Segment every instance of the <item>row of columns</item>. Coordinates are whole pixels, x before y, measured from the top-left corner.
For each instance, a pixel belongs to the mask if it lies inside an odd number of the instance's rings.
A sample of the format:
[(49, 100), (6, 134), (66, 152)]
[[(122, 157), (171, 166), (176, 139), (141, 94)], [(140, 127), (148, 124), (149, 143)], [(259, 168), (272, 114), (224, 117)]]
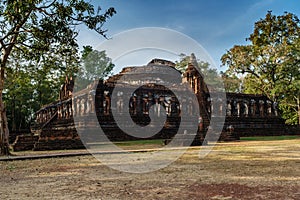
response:
[(274, 116), (278, 116), (278, 104), (269, 100), (265, 99), (252, 99), (248, 100), (229, 100), (227, 103), (227, 115), (230, 116), (244, 116), (246, 117), (251, 116), (268, 117)]
[(69, 99), (67, 100), (58, 102), (58, 103), (51, 105), (42, 109), (36, 113), (36, 122), (39, 123), (45, 123), (49, 121), (53, 117), (57, 114), (57, 118), (60, 119), (68, 119), (73, 117), (72, 103), (71, 99)]
[(48, 107), (41, 110), (36, 113), (36, 122), (40, 123), (44, 123), (51, 119), (51, 118), (57, 111), (57, 107), (55, 106), (50, 106), (52, 107)]
[[(194, 108), (194, 102), (190, 99), (181, 99), (182, 105), (179, 105), (179, 103), (174, 96), (170, 95), (165, 96), (149, 93), (139, 93), (131, 96), (129, 103), (129, 111), (132, 115), (149, 114), (149, 110), (151, 106), (154, 106), (154, 112), (156, 116), (160, 117), (164, 111), (169, 116), (180, 116), (182, 112), (189, 115), (197, 114), (197, 112)], [(278, 112), (277, 103), (269, 100), (260, 98), (240, 99), (231, 98), (224, 104), (221, 99), (217, 99), (215, 102), (209, 97), (206, 98), (206, 108), (209, 114), (218, 114), (222, 115), (225, 106), (227, 116), (245, 117), (256, 116), (264, 117), (269, 116), (278, 116)], [(57, 104), (47, 107), (41, 110), (36, 114), (38, 123), (44, 123), (51, 119), (53, 115), (57, 112), (58, 119), (68, 119), (77, 116), (82, 116), (96, 112), (95, 107), (95, 96), (91, 93), (73, 97), (73, 104), (71, 99), (57, 103)], [(103, 98), (98, 98), (97, 111), (101, 115), (110, 115), (112, 107), (110, 91), (104, 91)], [(119, 113), (128, 112), (128, 108), (124, 103), (125, 94), (120, 94), (117, 98), (116, 107), (114, 107)]]
[(213, 114), (217, 114), (221, 115), (224, 111), (224, 104), (226, 107), (226, 114), (227, 116), (248, 117), (252, 116), (261, 117), (265, 117), (278, 116), (278, 104), (267, 99), (234, 99), (234, 98), (227, 100), (226, 105), (223, 103), (222, 99), (217, 99), (214, 103), (212, 99), (208, 97), (207, 100), (207, 105), (206, 103), (208, 113)]
[[(96, 96), (97, 102), (96, 108), (97, 112), (101, 115), (111, 115), (111, 109), (115, 109), (118, 113), (129, 112), (133, 115), (149, 114), (149, 110), (151, 106), (154, 106), (154, 111), (155, 115), (160, 116), (164, 112), (169, 116), (179, 116), (182, 111), (190, 115), (196, 114), (194, 107), (195, 102), (190, 99), (182, 99), (183, 105), (179, 105), (179, 103), (174, 96), (170, 95), (162, 95), (144, 92), (138, 92), (130, 96), (129, 105), (124, 105), (125, 100), (127, 94), (119, 93), (117, 97), (115, 104), (112, 104), (111, 96), (110, 91), (103, 91), (103, 95)], [(74, 116), (78, 115), (76, 114), (83, 115), (89, 113), (90, 111), (94, 112), (95, 108), (95, 103), (91, 95), (90, 96), (75, 97), (76, 105), (77, 106), (74, 110)]]
[(48, 122), (57, 112), (57, 119), (61, 120), (64, 119), (69, 119), (76, 116), (83, 116), (90, 113), (95, 113), (95, 109), (94, 96), (90, 94), (88, 95), (77, 96), (73, 98), (73, 102), (72, 104), (72, 99), (65, 100), (44, 108), (36, 113), (36, 122), (39, 123), (44, 123)]
[[(135, 94), (130, 97), (129, 104), (129, 111), (131, 115), (139, 115), (143, 114), (148, 115), (149, 113), (150, 107), (154, 106), (154, 114), (159, 117), (163, 114), (161, 113), (164, 112), (169, 116), (176, 116), (180, 115), (181, 107), (177, 101), (176, 101), (174, 96), (165, 96), (153, 95), (145, 94), (146, 93), (137, 95)], [(128, 108), (124, 106), (124, 95), (119, 95), (116, 104), (116, 108), (112, 108), (118, 110), (116, 111), (120, 113), (124, 112), (127, 112)], [(156, 96), (154, 97), (149, 97), (151, 96)], [(192, 110), (191, 107), (190, 110)], [(104, 113), (107, 114), (107, 112)]]

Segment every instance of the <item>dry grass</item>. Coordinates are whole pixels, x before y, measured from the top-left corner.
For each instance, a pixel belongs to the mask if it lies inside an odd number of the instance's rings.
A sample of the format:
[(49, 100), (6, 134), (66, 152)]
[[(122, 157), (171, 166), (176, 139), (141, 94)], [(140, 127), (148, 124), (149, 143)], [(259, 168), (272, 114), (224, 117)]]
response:
[(300, 139), (294, 140), (266, 141), (223, 143), (217, 144), (211, 153), (203, 159), (199, 159), (199, 148), (191, 148), (179, 159), (167, 167), (151, 173), (141, 174), (132, 174), (114, 170), (102, 164), (92, 156), (84, 156), (18, 161), (0, 162), (0, 169), (2, 176), (0, 182), (0, 191), (1, 199), (300, 199)]

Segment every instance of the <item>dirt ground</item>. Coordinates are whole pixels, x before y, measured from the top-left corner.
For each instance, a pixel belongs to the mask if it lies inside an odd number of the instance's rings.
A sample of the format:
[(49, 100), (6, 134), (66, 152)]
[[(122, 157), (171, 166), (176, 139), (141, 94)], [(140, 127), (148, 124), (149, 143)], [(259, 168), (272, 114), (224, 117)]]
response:
[(300, 199), (300, 139), (292, 140), (249, 142), (219, 143), (208, 156), (203, 159), (198, 159), (199, 148), (191, 148), (179, 159), (167, 167), (151, 173), (135, 174), (122, 172), (112, 169), (101, 163), (92, 156), (82, 156), (16, 161), (0, 161), (0, 193), (1, 199), (103, 199), (107, 200), (118, 199), (215, 199), (223, 200), (228, 199)]

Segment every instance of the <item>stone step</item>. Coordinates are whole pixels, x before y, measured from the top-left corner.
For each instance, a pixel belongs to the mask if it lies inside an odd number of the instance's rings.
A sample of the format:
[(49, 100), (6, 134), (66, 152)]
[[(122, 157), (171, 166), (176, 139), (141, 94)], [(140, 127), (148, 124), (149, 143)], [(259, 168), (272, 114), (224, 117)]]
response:
[(27, 135), (21, 135), (17, 136), (15, 141), (12, 145), (13, 151), (17, 151), (32, 150), (34, 148), (34, 144), (38, 141), (39, 136)]

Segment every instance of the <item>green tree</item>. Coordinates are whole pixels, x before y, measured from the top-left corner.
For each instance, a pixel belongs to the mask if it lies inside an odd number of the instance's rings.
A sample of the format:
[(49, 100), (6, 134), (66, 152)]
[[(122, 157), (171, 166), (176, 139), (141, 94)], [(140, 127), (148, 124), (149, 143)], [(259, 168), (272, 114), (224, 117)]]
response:
[(109, 75), (111, 75), (114, 65), (111, 60), (111, 59), (107, 57), (105, 51), (101, 51), (95, 50), (90, 46), (84, 46), (83, 49), (81, 62), (82, 60), (82, 68), (84, 72), (84, 77), (89, 80), (102, 79), (106, 78)]
[(30, 117), (33, 111), (35, 105), (33, 103), (32, 99), (32, 95), (34, 92), (33, 86), (30, 78), (27, 73), (21, 70), (22, 69), (17, 69), (14, 71), (9, 68), (6, 78), (6, 83), (4, 92), (3, 96), (7, 111), (9, 129), (14, 131), (26, 128), (28, 128), (30, 123)]
[[(197, 59), (198, 68), (204, 79), (206, 83), (207, 84), (214, 87), (214, 88), (218, 88), (220, 87), (216, 87), (220, 84), (220, 77), (217, 71), (217, 69), (211, 67), (209, 63), (201, 60)], [(175, 68), (179, 70), (183, 74), (186, 70), (188, 66), (189, 61), (190, 63), (191, 56), (188, 56), (182, 53), (182, 54), (178, 55), (180, 56), (180, 60), (179, 61), (175, 61)]]
[(299, 90), (300, 70), (300, 45), (299, 41), (300, 31), (300, 23), (298, 18), (296, 15), (289, 13), (284, 13), (284, 15), (274, 16), (270, 10), (264, 18), (255, 23), (254, 31), (247, 40), (251, 43), (247, 45), (236, 45), (224, 54), (221, 59), (223, 65), (228, 66), (228, 71), (231, 73), (241, 74), (245, 76), (244, 86), (245, 92), (257, 93), (266, 95), (272, 100), (280, 103), (280, 108), (287, 123), (291, 123), (293, 124), (300, 123), (300, 115), (299, 104), (300, 94)]
[(190, 61), (190, 56), (188, 56), (185, 54), (182, 53), (179, 55), (180, 59), (179, 61), (175, 61), (176, 66), (175, 64), (176, 69), (180, 71), (181, 73), (185, 73), (186, 70), (188, 66), (188, 64)]
[(228, 70), (224, 72), (222, 71), (221, 70), (220, 74), (223, 80), (224, 84), (224, 85), (226, 92), (230, 92), (234, 93), (243, 92), (243, 82), (236, 74), (232, 73), (231, 74)]
[(41, 54), (41, 56), (37, 56), (29, 61), (26, 58), (23, 52), (15, 49), (11, 55), (6, 72), (6, 83), (3, 97), (6, 106), (9, 130), (16, 131), (24, 130), (29, 130), (31, 121), (34, 114), (41, 106), (45, 105), (57, 100), (59, 94), (59, 89), (64, 82), (66, 76), (73, 76), (78, 70), (79, 64), (78, 47), (54, 46), (45, 54)]
[(58, 46), (73, 47), (77, 46), (76, 37), (78, 33), (77, 26), (83, 24), (89, 28), (104, 36), (106, 31), (102, 28), (105, 22), (116, 13), (113, 7), (100, 14), (101, 8), (95, 9), (93, 5), (83, 0), (23, 0), (7, 0), (0, 2), (0, 49), (1, 53), (0, 60), (0, 154), (9, 154), (8, 134), (9, 134), (5, 108), (2, 95), (4, 88), (5, 77), (7, 72), (9, 59), (13, 51), (16, 49), (23, 52), (28, 61), (34, 59), (38, 60), (45, 54), (49, 53), (54, 46)]
[(75, 90), (78, 91), (85, 88), (89, 85), (90, 85), (92, 81), (95, 81), (101, 79), (103, 80), (113, 73), (112, 72), (112, 71), (115, 65), (113, 64), (111, 59), (107, 56), (105, 51), (101, 51), (95, 50), (90, 46), (84, 46), (82, 51), (81, 52), (80, 66), (77, 73), (76, 72)]

